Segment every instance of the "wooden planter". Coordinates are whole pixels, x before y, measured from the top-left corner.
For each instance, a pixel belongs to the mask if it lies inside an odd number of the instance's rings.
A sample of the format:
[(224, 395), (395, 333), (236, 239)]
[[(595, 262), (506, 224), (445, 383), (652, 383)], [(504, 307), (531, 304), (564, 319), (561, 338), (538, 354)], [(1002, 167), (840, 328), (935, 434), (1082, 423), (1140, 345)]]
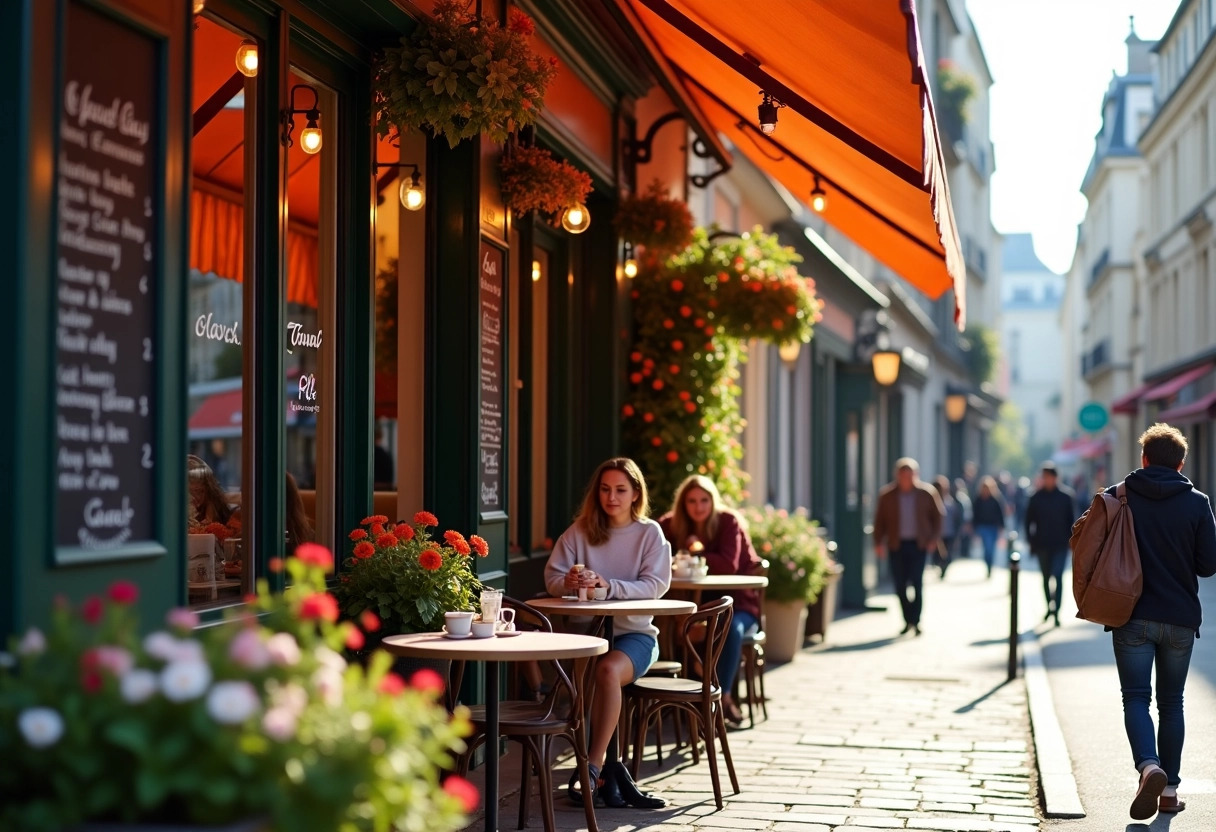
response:
[(792, 660), (803, 646), (807, 614), (807, 604), (797, 601), (791, 602), (768, 600), (765, 607), (767, 645), (765, 649), (766, 657), (773, 662), (784, 662)]
[(807, 639), (817, 636), (826, 641), (829, 624), (834, 620), (838, 603), (838, 586), (844, 571), (844, 566), (837, 564), (827, 574), (825, 584), (817, 600), (808, 606), (808, 614), (805, 627), (805, 635)]

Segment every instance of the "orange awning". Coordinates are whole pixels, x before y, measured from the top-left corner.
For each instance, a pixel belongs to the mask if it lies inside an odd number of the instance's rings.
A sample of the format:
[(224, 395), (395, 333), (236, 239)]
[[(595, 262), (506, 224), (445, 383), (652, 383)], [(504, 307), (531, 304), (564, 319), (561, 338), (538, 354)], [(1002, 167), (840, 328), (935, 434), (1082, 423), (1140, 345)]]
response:
[[(711, 124), (753, 162), (800, 199), (808, 201), (817, 176), (828, 197), (825, 219), (931, 298), (955, 289), (956, 319), (962, 326), (966, 273), (950, 197), (912, 0), (768, 0), (763, 5), (706, 0), (621, 0), (628, 3)], [(763, 136), (756, 122), (761, 89), (784, 104), (773, 137)]]

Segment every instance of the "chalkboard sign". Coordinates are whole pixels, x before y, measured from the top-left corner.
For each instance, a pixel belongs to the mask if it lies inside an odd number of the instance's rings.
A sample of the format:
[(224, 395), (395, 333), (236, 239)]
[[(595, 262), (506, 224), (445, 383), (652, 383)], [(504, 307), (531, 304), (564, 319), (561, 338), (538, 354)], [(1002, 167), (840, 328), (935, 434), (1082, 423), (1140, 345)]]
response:
[(160, 129), (160, 42), (81, 3), (69, 2), (66, 7), (55, 188), (57, 229), (56, 280), (56, 544), (63, 550), (75, 550), (76, 558), (136, 553), (156, 538), (156, 423), (157, 324), (159, 172), (162, 168)]
[(501, 248), (483, 240), (480, 247), (479, 270), (480, 355), (479, 446), (479, 492), (480, 510), (483, 515), (504, 511), (505, 477), (503, 454), (504, 444), (504, 379), (505, 373), (503, 343), (505, 267), (505, 253)]

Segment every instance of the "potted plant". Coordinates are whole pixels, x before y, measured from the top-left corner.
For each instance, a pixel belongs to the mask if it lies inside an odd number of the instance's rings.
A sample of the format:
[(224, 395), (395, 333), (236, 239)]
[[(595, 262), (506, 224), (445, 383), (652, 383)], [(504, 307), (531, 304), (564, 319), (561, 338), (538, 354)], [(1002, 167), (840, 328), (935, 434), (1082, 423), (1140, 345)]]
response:
[(395, 139), (401, 130), (420, 129), (445, 138), (453, 148), (462, 140), (484, 134), (494, 141), (505, 142), (511, 133), (535, 122), (543, 106), (545, 91), (556, 72), (557, 60), (537, 55), (528, 42), (535, 26), (528, 16), (512, 6), (505, 26), (472, 13), (468, 2), (436, 0), (432, 18), (423, 21), (395, 47), (385, 48), (377, 64), (374, 86), (377, 132)]
[(693, 218), (686, 203), (670, 197), (661, 181), (656, 178), (644, 192), (631, 194), (621, 200), (614, 222), (618, 234), (625, 240), (642, 247), (649, 255), (660, 257), (682, 250), (693, 240)]
[(420, 511), (414, 515), (413, 523), (390, 524), (384, 515), (368, 516), (348, 536), (353, 543), (352, 554), (342, 562), (345, 568), (334, 590), (342, 614), (353, 620), (369, 610), (380, 619), (383, 634), (438, 632), (443, 628), (445, 612), (474, 610), (474, 592), (481, 586), (472, 569), (472, 556), (486, 557), (490, 551), (487, 542), (475, 534), (466, 539), (459, 531), (445, 531), (442, 542), (432, 538), (427, 529), (439, 526), (439, 520), (430, 512)]
[(773, 661), (790, 661), (803, 645), (808, 605), (816, 600), (824, 585), (827, 566), (826, 545), (816, 532), (817, 524), (809, 518), (806, 508), (799, 508), (793, 512), (766, 506), (762, 508), (751, 507), (744, 510), (751, 537), (760, 555), (769, 561), (765, 606), (767, 643), (766, 653)]
[(584, 204), (593, 184), (590, 176), (567, 162), (557, 159), (548, 151), (542, 148), (512, 145), (501, 159), (501, 189), (505, 203), (517, 217), (535, 211), (547, 215), (551, 224), (560, 226), (562, 213), (568, 208)]
[(365, 668), (347, 665), (337, 650), (360, 642), (379, 625), (371, 614), (360, 623), (337, 622), (339, 607), (324, 585), (334, 560), (326, 548), (306, 543), (286, 563), (292, 589), (272, 597), (263, 579), (256, 596), (224, 625), (198, 629), (198, 615), (182, 608), (169, 612), (165, 627), (142, 636), (134, 611), (137, 587), (123, 580), (110, 585), (106, 598), (90, 597), (79, 606), (57, 600), (48, 633), (31, 628), (4, 654), (0, 677), (0, 829), (44, 832), (134, 829), (333, 830), (459, 829), (478, 799), (474, 787), (456, 778), (440, 783), (440, 773), (462, 749), (469, 725), (462, 712), (450, 717), (438, 703), (438, 680), (426, 674), (408, 682), (388, 670), (389, 656), (379, 655)]

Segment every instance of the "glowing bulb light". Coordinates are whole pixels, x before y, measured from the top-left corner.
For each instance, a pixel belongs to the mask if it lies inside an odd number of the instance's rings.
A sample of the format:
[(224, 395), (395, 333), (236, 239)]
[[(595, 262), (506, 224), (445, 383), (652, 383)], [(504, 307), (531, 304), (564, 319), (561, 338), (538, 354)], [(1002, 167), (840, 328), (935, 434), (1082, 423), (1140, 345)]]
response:
[(798, 361), (801, 351), (802, 343), (798, 340), (781, 344), (778, 349), (779, 356), (786, 365), (792, 368)]
[(758, 108), (758, 121), (762, 133), (767, 136), (772, 135), (776, 129), (778, 118), (778, 109), (781, 105), (774, 100), (772, 96), (766, 93), (762, 93), (762, 102)]
[(573, 234), (580, 234), (587, 230), (590, 224), (590, 214), (586, 206), (580, 203), (577, 203), (568, 207), (564, 212), (561, 219), (561, 224), (564, 229)]
[(421, 209), (425, 203), (425, 192), (421, 186), (421, 175), (415, 170), (410, 179), (402, 181), (399, 187), (399, 197), (402, 205), (409, 211), (416, 211)]
[(300, 135), (300, 147), (306, 153), (311, 155), (319, 152), (322, 146), (323, 139), (321, 130), (314, 119), (309, 119), (308, 124)]
[(898, 379), (902, 357), (900, 351), (890, 350), (879, 350), (872, 355), (872, 367), (874, 376), (877, 383), (882, 386), (892, 386)]
[(531, 277), (533, 282), (539, 282), (542, 276), (541, 263), (537, 260), (532, 260)]
[(258, 73), (259, 59), (256, 42), (250, 40), (244, 40), (237, 49), (235, 60), (237, 70), (247, 77), (255, 77)]
[(822, 187), (819, 176), (816, 175), (814, 181), (814, 187), (811, 193), (811, 207), (818, 213), (823, 213), (827, 206), (827, 197), (826, 193)]
[(638, 263), (636, 259), (630, 258), (625, 260), (623, 268), (623, 272), (627, 278), (631, 279), (635, 278), (638, 273)]

